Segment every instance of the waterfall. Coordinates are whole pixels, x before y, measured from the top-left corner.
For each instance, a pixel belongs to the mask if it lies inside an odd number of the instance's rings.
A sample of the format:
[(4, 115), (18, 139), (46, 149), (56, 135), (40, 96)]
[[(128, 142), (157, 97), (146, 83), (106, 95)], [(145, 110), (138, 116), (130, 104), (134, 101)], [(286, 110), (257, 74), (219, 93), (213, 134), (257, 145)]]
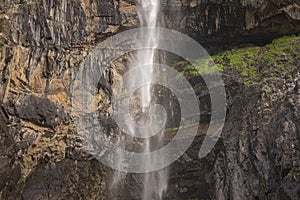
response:
[[(138, 0), (137, 9), (138, 16), (140, 21), (141, 27), (156, 27), (157, 25), (157, 21), (159, 9), (159, 1), (161, 0)], [(144, 36), (143, 38), (148, 41), (144, 41), (142, 42), (147, 42), (148, 46), (152, 45), (154, 48), (138, 52), (138, 56), (135, 65), (138, 66), (153, 64), (154, 62), (154, 56), (155, 46), (157, 46), (158, 39), (158, 35), (157, 35), (155, 30), (148, 29), (144, 32)], [(149, 84), (148, 86), (144, 87), (141, 92), (141, 98), (142, 106), (145, 107), (149, 106), (149, 104), (151, 100), (151, 89)], [(153, 72), (152, 67), (149, 67), (144, 73), (142, 78), (150, 81), (153, 77)]]
[[(143, 187), (143, 194), (142, 198), (145, 200), (151, 200), (162, 199), (163, 195), (167, 188), (168, 182), (168, 173), (167, 169), (162, 169), (157, 171), (144, 174)], [(154, 48), (138, 52), (136, 66), (148, 65), (149, 66), (144, 72), (142, 78), (146, 80), (151, 80), (153, 77), (153, 65), (154, 61), (155, 49), (158, 45), (159, 36), (155, 30), (156, 29), (148, 29), (144, 33), (145, 42)], [(138, 0), (137, 9), (138, 16), (142, 27), (155, 27), (157, 26), (159, 10), (160, 6), (160, 0)], [(148, 107), (151, 101), (151, 86), (149, 85), (142, 88), (140, 98), (142, 107)], [(150, 152), (153, 146), (162, 146), (162, 139), (163, 135), (161, 134), (156, 136), (155, 140), (149, 138), (145, 140), (144, 152)], [(153, 165), (156, 161), (149, 158), (146, 163), (140, 163), (146, 166)]]
[[(131, 71), (128, 85), (126, 87), (132, 88), (140, 82), (139, 80), (145, 80), (148, 82), (152, 83), (155, 77), (154, 70), (154, 65), (158, 59), (156, 49), (158, 45), (159, 36), (156, 30), (147, 28), (149, 29), (142, 29), (142, 34), (138, 41), (140, 44), (136, 44), (139, 45), (149, 46), (153, 48), (137, 50), (136, 59), (134, 59), (133, 63), (130, 63), (129, 68), (134, 69), (134, 67), (144, 66), (142, 69), (142, 73), (135, 73), (135, 71)], [(164, 168), (156, 171), (137, 175), (143, 182), (143, 189), (141, 192), (137, 191), (140, 195), (140, 199), (147, 200), (159, 200), (163, 199), (163, 193), (167, 190), (168, 182), (168, 169)], [(160, 0), (137, 0), (137, 11), (141, 27), (158, 27), (158, 18), (160, 6)], [(140, 113), (134, 113), (144, 117), (141, 123), (142, 124), (149, 122), (149, 110), (154, 100), (154, 94), (151, 90), (151, 85), (146, 85), (141, 87), (134, 96), (138, 98), (140, 102), (138, 112)], [(162, 146), (163, 133), (161, 132), (152, 137), (143, 139), (143, 147), (142, 152), (150, 152)], [(112, 190), (117, 190), (125, 187), (124, 185), (120, 185), (126, 178), (126, 174), (119, 172), (115, 172), (112, 183)], [(157, 165), (158, 159), (154, 156), (148, 156), (145, 162), (137, 163), (145, 171), (147, 171), (148, 167)], [(133, 138), (123, 142), (121, 138), (119, 144), (124, 150), (128, 144), (133, 142)], [(135, 127), (129, 126), (129, 131), (132, 133), (136, 132)], [(120, 158), (116, 158), (115, 161), (120, 165)], [(159, 126), (155, 123), (154, 126)], [(154, 128), (158, 127), (151, 127)]]

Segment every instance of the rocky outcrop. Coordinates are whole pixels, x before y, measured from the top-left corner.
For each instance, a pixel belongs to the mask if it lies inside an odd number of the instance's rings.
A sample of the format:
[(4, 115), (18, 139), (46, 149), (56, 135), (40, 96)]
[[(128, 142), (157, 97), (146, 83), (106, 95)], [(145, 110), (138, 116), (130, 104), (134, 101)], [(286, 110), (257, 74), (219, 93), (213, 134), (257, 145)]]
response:
[[(41, 1), (3, 0), (0, 6), (0, 133), (0, 199), (105, 199), (106, 194), (105, 190), (111, 177), (109, 169), (82, 150), (82, 143), (77, 133), (71, 115), (71, 86), (82, 62), (90, 51), (101, 41), (116, 33), (139, 26), (133, 0), (82, 0), (45, 0)], [(299, 199), (299, 153), (299, 83), (299, 51), (297, 42), (290, 44), (291, 49), (280, 53), (271, 59), (266, 54), (269, 47), (250, 55), (261, 58), (251, 66), (258, 70), (253, 75), (251, 70), (245, 71), (245, 65), (235, 68), (228, 64), (228, 60), (237, 63), (233, 56), (236, 52), (215, 58), (225, 67), (224, 74), (228, 95), (228, 118), (222, 138), (214, 151), (205, 160), (197, 160), (197, 155), (202, 138), (197, 138), (192, 148), (172, 166), (170, 186), (165, 198), (174, 199), (199, 198), (224, 199)], [(269, 1), (265, 0), (202, 1), (196, 0), (163, 0), (161, 10), (161, 24), (188, 34), (208, 48), (210, 52), (216, 53), (230, 47), (245, 46), (268, 43), (275, 38), (284, 35), (300, 32), (299, 12), (300, 1), (294, 0)], [(119, 76), (118, 65), (114, 65), (103, 77)], [(124, 188), (133, 191), (132, 196), (139, 197), (135, 192), (139, 185), (134, 183), (134, 179), (128, 179), (133, 181)], [(103, 108), (109, 103), (108, 91), (101, 92)], [(274, 65), (273, 70), (267, 70)]]
[(165, 14), (163, 24), (168, 27), (185, 33), (196, 39), (199, 43), (205, 47), (212, 53), (220, 51), (233, 46), (249, 44), (264, 44), (270, 42), (275, 38), (287, 34), (298, 33), (300, 29), (298, 16), (300, 11), (298, 1), (269, 1), (265, 0), (251, 1), (246, 0), (242, 1), (237, 0), (231, 1), (203, 1), (198, 0), (184, 1), (166, 1), (162, 1), (165, 6), (162, 10)]
[(215, 191), (213, 197), (217, 199), (227, 199), (231, 198), (238, 199), (299, 199), (299, 184), (298, 186), (300, 176), (299, 171), (292, 172), (295, 169), (299, 169), (299, 158), (300, 154), (299, 149), (299, 93), (298, 89), (299, 75), (295, 74), (294, 78), (287, 82), (283, 79), (265, 79), (261, 85), (253, 86), (243, 92), (242, 96), (236, 97), (239, 101), (235, 100), (229, 108), (229, 116), (222, 136), (223, 150), (219, 153), (213, 170), (215, 182)]
[[(225, 126), (221, 137), (214, 150), (205, 158), (197, 161), (197, 154), (202, 142), (201, 136), (194, 142), (194, 146), (180, 159), (171, 168), (170, 186), (168, 191), (171, 199), (201, 198), (208, 199), (299, 199), (299, 161), (300, 154), (299, 147), (299, 107), (300, 103), (299, 90), (300, 68), (299, 63), (299, 36), (295, 37), (285, 37), (275, 41), (267, 46), (238, 49), (229, 51), (213, 56), (215, 61), (223, 72), (223, 77), (226, 87), (228, 108)], [(189, 70), (184, 73), (187, 77), (195, 72)]]
[[(133, 28), (138, 26), (138, 21), (135, 6), (135, 2), (131, 0), (122, 0), (116, 1), (108, 0), (102, 1), (98, 0), (92, 1), (71, 1), (66, 0), (62, 1), (13, 1), (5, 0), (1, 6), (1, 40), (5, 43), (16, 44), (28, 47), (32, 46), (46, 49), (51, 49), (55, 47), (59, 49), (72, 48), (93, 45), (110, 35), (129, 28)], [(162, 26), (174, 29), (188, 34), (196, 39), (205, 46), (213, 48), (212, 50), (220, 51), (220, 47), (225, 47), (248, 43), (264, 43), (269, 42), (274, 38), (287, 34), (296, 33), (300, 31), (299, 22), (300, 2), (291, 0), (275, 1), (260, 0), (256, 1), (246, 0), (241, 1), (237, 0), (215, 1), (185, 0), (161, 0), (161, 22)]]

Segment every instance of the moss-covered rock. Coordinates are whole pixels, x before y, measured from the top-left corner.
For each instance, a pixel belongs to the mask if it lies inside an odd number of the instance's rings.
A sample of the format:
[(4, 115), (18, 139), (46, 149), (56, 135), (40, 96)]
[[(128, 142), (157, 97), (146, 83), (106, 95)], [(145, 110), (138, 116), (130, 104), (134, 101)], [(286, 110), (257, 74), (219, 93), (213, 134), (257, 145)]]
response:
[(195, 65), (188, 64), (183, 62), (176, 64), (179, 65), (183, 65), (181, 74), (188, 76), (197, 76), (203, 74), (207, 75), (219, 71), (223, 72), (226, 74), (238, 76), (241, 81), (246, 85), (256, 84), (261, 82), (263, 78), (276, 77), (283, 77), (288, 79), (292, 78), (296, 70), (300, 68), (300, 36), (294, 36), (287, 36), (274, 40), (272, 43), (262, 47), (251, 47), (229, 50), (219, 54), (212, 56), (212, 58), (205, 58), (197, 61)]

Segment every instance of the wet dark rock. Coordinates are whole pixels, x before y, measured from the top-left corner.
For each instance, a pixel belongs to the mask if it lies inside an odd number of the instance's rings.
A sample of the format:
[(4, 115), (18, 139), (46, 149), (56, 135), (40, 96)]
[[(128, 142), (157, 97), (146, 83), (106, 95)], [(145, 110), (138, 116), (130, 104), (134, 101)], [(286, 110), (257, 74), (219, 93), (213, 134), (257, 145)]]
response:
[(103, 192), (105, 188), (105, 184), (104, 182), (106, 175), (104, 171), (103, 165), (98, 161), (94, 160), (90, 161), (77, 161), (66, 159), (60, 162), (49, 164), (42, 164), (37, 167), (34, 172), (29, 175), (26, 179), (24, 186), (24, 190), (22, 193), (22, 197), (24, 200), (35, 199), (103, 199), (105, 195)]
[(55, 127), (63, 123), (63, 122), (67, 122), (68, 118), (68, 116), (61, 107), (56, 104), (45, 97), (40, 97), (33, 95), (28, 95), (21, 99), (21, 100), (16, 106), (16, 113), (20, 118), (24, 120), (29, 121), (38, 125), (48, 127)]

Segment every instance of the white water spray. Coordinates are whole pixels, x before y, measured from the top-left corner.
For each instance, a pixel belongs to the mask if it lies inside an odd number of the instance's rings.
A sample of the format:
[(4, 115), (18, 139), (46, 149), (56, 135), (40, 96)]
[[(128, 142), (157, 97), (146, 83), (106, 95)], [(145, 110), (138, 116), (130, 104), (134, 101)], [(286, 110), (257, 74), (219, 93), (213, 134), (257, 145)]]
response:
[[(163, 194), (166, 190), (168, 185), (168, 173), (167, 169), (162, 169), (157, 171), (144, 174), (144, 187), (142, 199), (147, 200), (154, 200), (163, 198)], [(145, 31), (143, 37), (147, 41), (141, 41), (147, 43), (147, 46), (151, 46), (152, 48), (142, 51), (138, 52), (138, 58), (137, 56), (136, 66), (148, 65), (149, 67), (143, 72), (143, 77), (138, 77), (148, 81), (152, 82), (153, 76), (153, 69), (155, 49), (158, 45), (159, 40), (159, 36), (155, 30), (156, 29), (145, 29), (148, 31)], [(160, 0), (138, 0), (137, 10), (140, 22), (142, 27), (157, 27), (158, 17), (160, 5)], [(148, 107), (151, 102), (151, 86), (149, 85), (142, 88), (141, 93), (141, 107)], [(145, 143), (144, 152), (150, 152), (153, 145), (154, 146), (162, 146), (162, 139), (163, 135), (161, 133), (154, 141), (149, 138), (145, 139)], [(139, 163), (145, 166), (145, 170), (148, 165), (153, 165), (157, 161), (149, 158), (145, 163)]]
[[(140, 80), (147, 82), (153, 83), (154, 75), (154, 64), (156, 59), (155, 57), (155, 53), (159, 40), (159, 35), (156, 29), (147, 29), (142, 30), (141, 36), (139, 40), (140, 44), (139, 49), (143, 46), (152, 47), (150, 48), (137, 51), (137, 56), (133, 63), (131, 63), (131, 69), (134, 67), (148, 66), (142, 68), (142, 73), (133, 71), (129, 74), (130, 78), (127, 87), (132, 88), (139, 84)], [(163, 193), (167, 190), (168, 182), (168, 172), (167, 168), (156, 171), (143, 174), (143, 190), (140, 195), (142, 200), (159, 200), (163, 199)], [(137, 11), (141, 26), (142, 27), (157, 27), (160, 4), (160, 0), (137, 0)], [(140, 100), (141, 109), (139, 109), (139, 114), (144, 116), (149, 114), (149, 109), (151, 106), (151, 102), (155, 99), (152, 99), (151, 85), (145, 85), (140, 88), (137, 94)], [(160, 133), (152, 137), (144, 139), (143, 153), (150, 152), (154, 148), (162, 146), (163, 133)], [(151, 166), (156, 166), (159, 159), (155, 156), (148, 156), (145, 162), (137, 163), (145, 172)], [(126, 174), (120, 172), (116, 172), (112, 184), (114, 188), (118, 188), (121, 181)], [(137, 131), (134, 126), (129, 126), (128, 128), (131, 133), (135, 133)], [(119, 143), (124, 149), (128, 141)], [(116, 163), (120, 164), (120, 158), (116, 158)], [(153, 124), (158, 127), (151, 127), (154, 129), (158, 128), (159, 124)], [(142, 134), (148, 135), (146, 132)], [(141, 123), (146, 123), (145, 121)]]
[[(137, 11), (138, 15), (141, 25), (141, 27), (155, 27), (157, 26), (157, 22), (159, 9), (159, 1), (161, 0), (138, 0)], [(158, 35), (155, 29), (145, 29), (148, 31), (144, 31), (144, 35), (143, 38), (147, 41), (142, 41), (142, 42), (146, 43), (147, 46), (152, 46), (153, 48), (138, 52), (138, 56), (135, 65), (138, 66), (153, 64), (154, 60), (154, 53), (155, 49), (157, 46), (158, 39)], [(150, 85), (144, 87), (141, 91), (141, 102), (143, 107), (148, 107), (151, 100), (151, 90)], [(148, 81), (151, 81), (153, 77), (153, 71), (152, 67), (149, 67), (144, 73), (142, 78)]]

